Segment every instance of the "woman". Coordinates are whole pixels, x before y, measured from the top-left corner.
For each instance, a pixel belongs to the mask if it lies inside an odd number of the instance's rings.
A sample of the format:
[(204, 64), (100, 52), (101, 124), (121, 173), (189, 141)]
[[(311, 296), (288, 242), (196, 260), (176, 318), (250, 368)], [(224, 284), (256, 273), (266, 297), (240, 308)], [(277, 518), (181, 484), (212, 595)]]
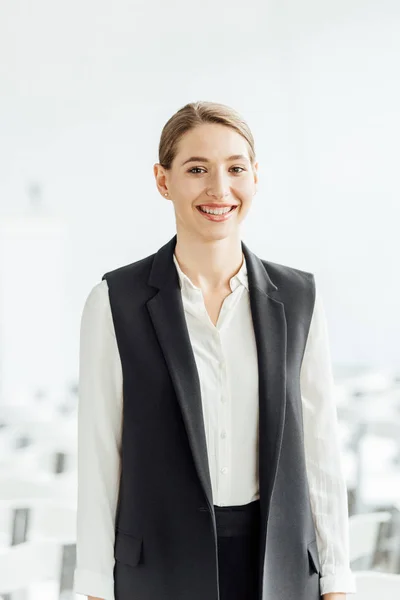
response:
[(164, 125), (159, 146), (159, 163), (153, 166), (157, 187), (162, 196), (173, 203), (177, 230), (173, 238), (152, 255), (104, 274), (87, 297), (81, 321), (79, 428), (76, 592), (107, 600), (315, 600), (338, 600), (355, 591), (353, 575), (349, 569), (347, 495), (341, 464), (326, 324), (322, 305), (312, 273), (260, 259), (241, 241), (240, 226), (251, 206), (259, 178), (253, 137), (246, 123), (235, 110), (217, 103), (197, 102), (184, 106)]

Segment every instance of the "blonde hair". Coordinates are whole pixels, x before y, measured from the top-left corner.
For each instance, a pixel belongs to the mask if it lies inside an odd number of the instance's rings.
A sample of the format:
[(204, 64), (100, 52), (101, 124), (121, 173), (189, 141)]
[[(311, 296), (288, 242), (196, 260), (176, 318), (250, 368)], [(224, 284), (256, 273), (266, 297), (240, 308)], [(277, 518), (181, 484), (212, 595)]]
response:
[(212, 102), (202, 101), (198, 101), (187, 104), (177, 111), (167, 122), (164, 126), (161, 135), (159, 145), (159, 163), (167, 170), (171, 169), (172, 163), (177, 153), (177, 147), (180, 139), (186, 132), (204, 123), (218, 123), (232, 128), (245, 138), (248, 144), (250, 161), (254, 166), (255, 158), (254, 138), (249, 127), (239, 113), (232, 108), (223, 104)]

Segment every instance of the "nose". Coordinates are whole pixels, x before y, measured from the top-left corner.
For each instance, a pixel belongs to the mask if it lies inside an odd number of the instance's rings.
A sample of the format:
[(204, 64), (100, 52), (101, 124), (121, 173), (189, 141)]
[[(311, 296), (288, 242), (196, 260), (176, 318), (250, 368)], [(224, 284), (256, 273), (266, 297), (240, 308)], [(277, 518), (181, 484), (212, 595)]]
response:
[(229, 182), (225, 179), (224, 175), (216, 175), (213, 179), (209, 184), (206, 193), (209, 196), (211, 196), (217, 199), (222, 199), (229, 195)]

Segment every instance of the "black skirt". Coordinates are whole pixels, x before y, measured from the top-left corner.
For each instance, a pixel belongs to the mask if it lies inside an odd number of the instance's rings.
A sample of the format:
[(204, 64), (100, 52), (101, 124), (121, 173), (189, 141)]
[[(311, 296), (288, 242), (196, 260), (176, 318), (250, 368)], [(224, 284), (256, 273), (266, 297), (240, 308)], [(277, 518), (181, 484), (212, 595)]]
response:
[(214, 505), (217, 529), (218, 551), (219, 581), (220, 600), (258, 600), (259, 588), (259, 542), (260, 520), (260, 501), (256, 500), (248, 504), (233, 506), (220, 506)]

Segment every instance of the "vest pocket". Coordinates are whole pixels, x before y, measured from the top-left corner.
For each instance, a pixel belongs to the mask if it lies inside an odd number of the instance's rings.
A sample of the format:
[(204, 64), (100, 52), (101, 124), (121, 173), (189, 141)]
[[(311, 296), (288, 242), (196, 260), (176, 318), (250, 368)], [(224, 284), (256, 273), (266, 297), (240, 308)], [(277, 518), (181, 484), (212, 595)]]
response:
[(318, 553), (318, 549), (316, 540), (314, 540), (309, 543), (307, 547), (307, 551), (309, 556), (309, 561), (311, 566), (315, 572), (316, 573), (320, 573), (320, 566)]
[(132, 566), (137, 566), (140, 562), (142, 551), (142, 537), (138, 537), (128, 534), (116, 529), (115, 535), (114, 552), (114, 558), (120, 562)]

